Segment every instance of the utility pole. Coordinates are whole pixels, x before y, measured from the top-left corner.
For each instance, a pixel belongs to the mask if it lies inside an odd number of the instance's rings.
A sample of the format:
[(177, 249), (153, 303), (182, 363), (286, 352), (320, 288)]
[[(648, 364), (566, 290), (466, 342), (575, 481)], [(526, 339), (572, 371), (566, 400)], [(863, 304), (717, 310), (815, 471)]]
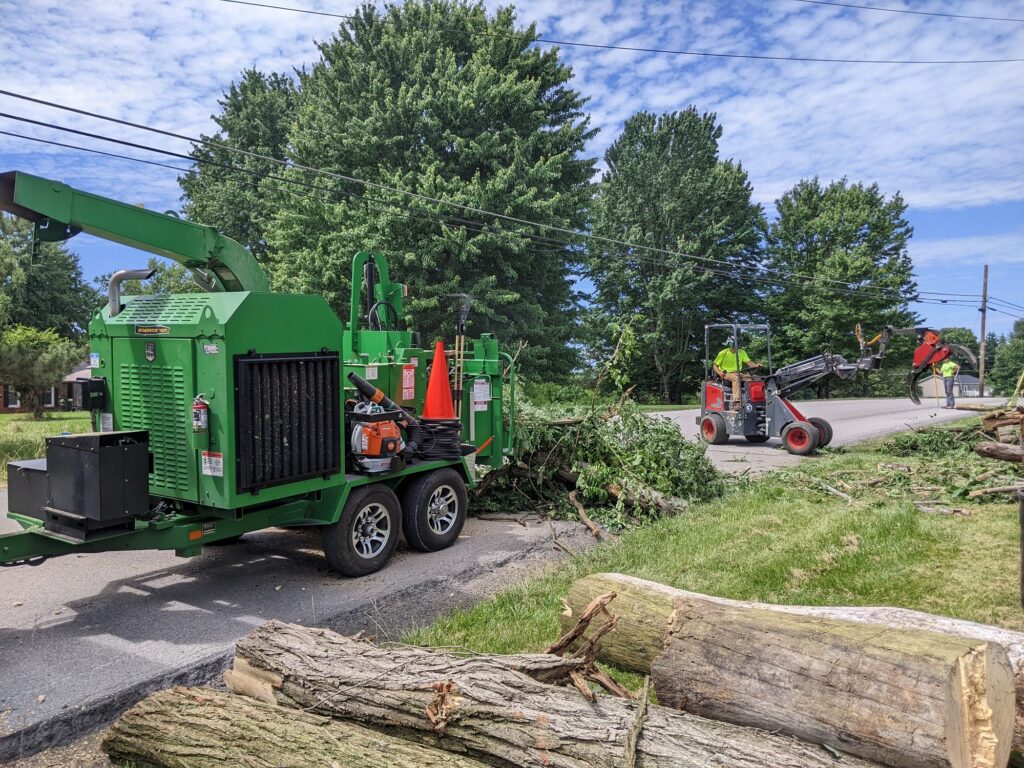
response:
[(986, 322), (987, 308), (988, 266), (986, 263), (983, 269), (983, 284), (981, 310), (981, 323), (979, 351), (979, 397), (984, 397), (985, 389)]

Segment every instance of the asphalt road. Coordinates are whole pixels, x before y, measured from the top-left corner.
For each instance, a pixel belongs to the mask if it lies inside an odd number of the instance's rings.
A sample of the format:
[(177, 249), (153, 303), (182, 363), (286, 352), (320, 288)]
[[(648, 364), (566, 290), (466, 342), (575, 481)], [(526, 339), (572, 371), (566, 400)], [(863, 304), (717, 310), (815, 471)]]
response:
[[(0, 762), (52, 745), (68, 742), (109, 721), (150, 692), (173, 685), (207, 682), (225, 669), (235, 640), (269, 619), (331, 627), (347, 633), (363, 630), (382, 639), (394, 638), (458, 607), (469, 606), (511, 584), (542, 564), (566, 556), (552, 543), (549, 525), (534, 518), (527, 524), (469, 519), (459, 542), (444, 552), (425, 554), (400, 548), (385, 570), (354, 581), (327, 572), (316, 531), (271, 529), (246, 535), (237, 545), (207, 548), (199, 558), (182, 560), (167, 552), (133, 552), (70, 556), (50, 560), (37, 567), (0, 568)], [(558, 539), (576, 551), (594, 541), (581, 524), (557, 523)], [(12, 521), (2, 518), (0, 533), (19, 528)], [(6, 493), (0, 490), (0, 504), (6, 513)]]
[[(918, 407), (906, 398), (884, 399), (798, 401), (794, 404), (806, 417), (818, 416), (830, 421), (834, 430), (833, 446), (845, 445), (868, 440), (910, 428), (916, 428), (966, 418), (974, 414), (967, 411), (945, 410), (926, 400)], [(756, 474), (777, 467), (791, 466), (801, 460), (782, 449), (778, 438), (762, 444), (751, 444), (741, 437), (732, 437), (728, 443), (718, 446), (709, 446), (708, 453), (714, 464), (724, 471), (739, 473), (746, 471)], [(675, 421), (686, 436), (697, 439), (699, 409), (658, 413)], [(1003, 402), (1002, 398), (972, 399), (971, 403), (995, 404)]]

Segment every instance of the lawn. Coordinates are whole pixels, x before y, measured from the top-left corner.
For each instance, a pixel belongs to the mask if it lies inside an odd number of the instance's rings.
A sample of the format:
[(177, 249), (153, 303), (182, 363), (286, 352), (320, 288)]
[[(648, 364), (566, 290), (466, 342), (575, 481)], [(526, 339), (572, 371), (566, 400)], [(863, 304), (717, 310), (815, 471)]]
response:
[(91, 427), (88, 412), (67, 412), (69, 413), (48, 414), (41, 421), (34, 421), (29, 414), (0, 414), (0, 485), (6, 484), (7, 461), (41, 457), (45, 452), (45, 437), (69, 433), (79, 433), (89, 431)]
[[(561, 599), (574, 579), (592, 572), (616, 571), (707, 594), (776, 603), (831, 605), (893, 605), (1024, 630), (1024, 615), (1018, 603), (1018, 532), (1016, 508), (1007, 495), (986, 503), (955, 499), (961, 479), (994, 469), (999, 462), (983, 460), (966, 451), (944, 456), (894, 456), (876, 444), (816, 457), (793, 469), (739, 485), (720, 500), (692, 507), (687, 514), (634, 529), (540, 577), (512, 587), (470, 610), (457, 612), (410, 636), (409, 642), (426, 645), (464, 646), (478, 651), (506, 653), (540, 650), (558, 636)], [(949, 507), (966, 509), (970, 516), (924, 514), (912, 503), (923, 496), (944, 497)], [(849, 488), (852, 504), (824, 489)], [(887, 480), (875, 486), (865, 483), (881, 473)], [(879, 469), (880, 464), (909, 466), (910, 474), (898, 466)], [(997, 467), (1012, 475), (1012, 466)]]

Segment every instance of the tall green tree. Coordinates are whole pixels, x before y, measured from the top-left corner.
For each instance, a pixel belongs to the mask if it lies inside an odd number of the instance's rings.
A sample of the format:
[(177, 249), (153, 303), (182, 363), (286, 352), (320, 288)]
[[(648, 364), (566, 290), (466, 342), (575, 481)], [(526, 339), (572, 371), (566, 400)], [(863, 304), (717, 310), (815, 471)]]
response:
[(32, 223), (0, 212), (0, 330), (6, 325), (18, 324), (40, 329), (55, 329), (61, 336), (78, 338), (83, 336), (92, 312), (100, 300), (97, 293), (83, 278), (78, 256), (62, 243), (41, 243), (39, 264), (31, 264)]
[(58, 383), (84, 355), (84, 348), (79, 344), (61, 336), (55, 330), (43, 330), (15, 324), (0, 333), (0, 380), (13, 387), (32, 412), (35, 419), (41, 419), (43, 415), (43, 393)]
[[(320, 60), (299, 76), (302, 96), (290, 140), (290, 156), (299, 164), (548, 225), (576, 229), (584, 225), (594, 161), (583, 156), (586, 140), (592, 135), (582, 96), (569, 86), (572, 73), (555, 50), (530, 47), (539, 38), (534, 27), (517, 28), (513, 11), (505, 8), (490, 16), (482, 3), (451, 0), (412, 0), (380, 10), (365, 4), (320, 49)], [(453, 334), (453, 292), (475, 296), (470, 332), (495, 331), (505, 344), (528, 343), (519, 361), (539, 376), (566, 375), (574, 362), (567, 344), (573, 332), (572, 250), (556, 242), (561, 235), (385, 190), (295, 169), (289, 177), (330, 191), (280, 192), (278, 209), (267, 229), (274, 285), (324, 295), (339, 313), (347, 310), (351, 256), (359, 250), (378, 250), (388, 255), (394, 276), (410, 284), (409, 316), (426, 337)]]
[(751, 202), (751, 185), (741, 164), (718, 157), (722, 129), (713, 113), (701, 113), (693, 108), (659, 116), (641, 112), (628, 119), (622, 132), (605, 153), (607, 171), (603, 174), (593, 207), (593, 235), (647, 248), (629, 248), (593, 239), (586, 272), (595, 285), (595, 319), (606, 346), (613, 347), (621, 318), (635, 318), (632, 327), (638, 350), (632, 382), (669, 403), (695, 390), (703, 365), (704, 324), (745, 318), (759, 309), (757, 286), (749, 281), (749, 272), (756, 264), (762, 216), (761, 207)]
[[(875, 184), (850, 183), (845, 179), (822, 185), (817, 178), (801, 181), (776, 201), (777, 216), (765, 232), (767, 263), (777, 283), (767, 291), (766, 302), (779, 363), (796, 361), (827, 349), (849, 356), (858, 353), (853, 330), (858, 322), (870, 336), (887, 325), (902, 327), (914, 325), (917, 319), (908, 306), (916, 297), (917, 288), (907, 247), (913, 229), (904, 217), (906, 205), (899, 193), (887, 198)], [(913, 346), (896, 340), (890, 349), (890, 366)], [(824, 380), (821, 394), (827, 395), (828, 380)]]
[(219, 129), (214, 135), (200, 137), (211, 143), (195, 145), (190, 153), (197, 164), (179, 179), (184, 195), (184, 211), (190, 219), (212, 226), (246, 246), (258, 260), (265, 260), (267, 252), (264, 230), (273, 197), (268, 193), (269, 175), (279, 175), (283, 169), (279, 163), (234, 151), (240, 150), (280, 160), (285, 160), (288, 134), (294, 115), (298, 94), (293, 79), (281, 74), (264, 74), (252, 68), (243, 72), (239, 81), (231, 85), (220, 101), (221, 112), (213, 117)]
[(1017, 320), (1005, 342), (999, 344), (991, 370), (989, 382), (994, 392), (1004, 395), (1009, 395), (1014, 392), (1016, 386), (1024, 371), (1024, 320)]

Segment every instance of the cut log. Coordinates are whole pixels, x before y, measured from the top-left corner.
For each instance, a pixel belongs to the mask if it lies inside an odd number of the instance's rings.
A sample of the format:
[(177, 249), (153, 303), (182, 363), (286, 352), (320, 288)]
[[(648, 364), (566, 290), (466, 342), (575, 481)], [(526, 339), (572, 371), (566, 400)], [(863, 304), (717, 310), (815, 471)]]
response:
[[(461, 656), (408, 647), (387, 649), (326, 631), (273, 622), (259, 627), (237, 643), (234, 669), (224, 676), (229, 688), (237, 692), (260, 695), (283, 705), (315, 711), (331, 717), (389, 729), (389, 733), (478, 758), (491, 765), (557, 768), (622, 768), (632, 761), (646, 768), (704, 768), (713, 764), (738, 768), (832, 768), (877, 765), (787, 737), (705, 719), (658, 706), (602, 696), (591, 702), (575, 688), (539, 683), (527, 673), (534, 669), (569, 669), (559, 657), (541, 655), (499, 656)], [(635, 757), (625, 754), (635, 747)]]
[(211, 689), (181, 687), (157, 692), (127, 711), (110, 729), (103, 739), (103, 749), (111, 758), (134, 765), (156, 766), (160, 768), (221, 768), (225, 766), (244, 766), (248, 768), (328, 768), (332, 766), (358, 766), (362, 768), (485, 768), (484, 764), (474, 759), (399, 739), (361, 726), (295, 710), (289, 710)]
[(853, 622), (717, 604), (701, 598), (679, 598), (663, 653), (652, 664), (651, 676), (659, 703), (709, 718), (788, 734), (898, 768), (1005, 768), (1010, 753), (1014, 713), (1013, 673), (1004, 649), (996, 644), (935, 632), (881, 628)]
[(1024, 463), (1024, 446), (1006, 444), (995, 442), (985, 442), (975, 445), (974, 452), (983, 457), (1002, 460), (1019, 464)]
[[(1024, 633), (987, 625), (898, 608), (884, 607), (840, 607), (788, 606), (753, 603), (703, 595), (674, 588), (655, 582), (615, 573), (602, 573), (584, 577), (573, 584), (565, 600), (566, 609), (561, 618), (562, 627), (567, 630), (574, 626), (581, 611), (596, 597), (611, 591), (618, 595), (608, 606), (608, 610), (619, 619), (615, 629), (604, 637), (597, 651), (597, 659), (622, 669), (649, 674), (654, 660), (663, 650), (671, 619), (679, 599), (698, 599), (724, 606), (754, 607), (786, 614), (838, 619), (876, 626), (939, 632), (974, 638), (1001, 645), (1005, 649), (1015, 676), (1016, 710), (1013, 747), (1024, 752)], [(586, 642), (588, 634), (584, 633), (579, 642)]]

